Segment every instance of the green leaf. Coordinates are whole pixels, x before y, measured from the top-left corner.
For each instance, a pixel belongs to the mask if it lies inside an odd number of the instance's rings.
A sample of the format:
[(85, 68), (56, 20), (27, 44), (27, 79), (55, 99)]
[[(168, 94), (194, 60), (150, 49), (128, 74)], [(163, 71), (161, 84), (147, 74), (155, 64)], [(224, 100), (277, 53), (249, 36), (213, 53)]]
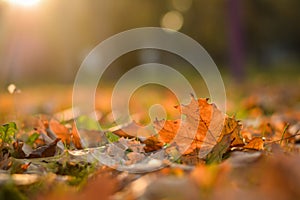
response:
[(2, 125), (1, 127), (0, 125), (0, 138), (2, 141), (2, 142), (10, 144), (15, 140), (15, 135), (17, 131), (17, 127), (15, 122), (10, 122), (10, 123)]
[(108, 140), (108, 141), (114, 143), (112, 142), (117, 142), (119, 140), (119, 136), (118, 136), (115, 134), (111, 132), (107, 132), (106, 135), (106, 136)]
[(40, 134), (36, 133), (32, 133), (34, 134), (30, 135), (26, 141), (26, 145), (27, 144), (31, 146), (33, 145), (35, 141), (39, 138)]
[(90, 117), (83, 115), (79, 117), (76, 121), (76, 125), (78, 129), (93, 130), (100, 130), (100, 127), (98, 121), (93, 119)]

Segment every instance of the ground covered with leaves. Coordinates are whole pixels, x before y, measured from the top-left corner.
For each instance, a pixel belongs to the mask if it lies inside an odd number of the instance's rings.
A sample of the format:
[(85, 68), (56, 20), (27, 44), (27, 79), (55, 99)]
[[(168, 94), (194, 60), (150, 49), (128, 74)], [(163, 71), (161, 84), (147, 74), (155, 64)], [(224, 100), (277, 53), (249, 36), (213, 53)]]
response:
[[(107, 101), (98, 103), (97, 119), (90, 116), (72, 116), (66, 98), (72, 90), (64, 88), (62, 93), (50, 94), (57, 98), (53, 101), (48, 95), (30, 102), (30, 97), (20, 96), (35, 92), (28, 90), (18, 94), (15, 89), (10, 93), (3, 93), (0, 98), (2, 111), (0, 133), (0, 199), (145, 199), (288, 199), (299, 199), (300, 173), (298, 169), (300, 162), (299, 152), (300, 132), (300, 94), (297, 86), (298, 80), (293, 81), (297, 83), (279, 84), (260, 83), (256, 84), (231, 85), (227, 87), (228, 113), (223, 113), (208, 99), (191, 96), (190, 103), (183, 105), (176, 105), (168, 93), (161, 93), (157, 100), (170, 107), (172, 114), (166, 119), (156, 119), (146, 129), (144, 126), (148, 116), (136, 112), (134, 120), (116, 127), (107, 108)], [(40, 112), (48, 114), (26, 115), (26, 112)], [(99, 130), (98, 122), (105, 124), (104, 129)], [(37, 89), (36, 93), (44, 92), (48, 94), (47, 90)], [(133, 104), (137, 111), (142, 106)]]

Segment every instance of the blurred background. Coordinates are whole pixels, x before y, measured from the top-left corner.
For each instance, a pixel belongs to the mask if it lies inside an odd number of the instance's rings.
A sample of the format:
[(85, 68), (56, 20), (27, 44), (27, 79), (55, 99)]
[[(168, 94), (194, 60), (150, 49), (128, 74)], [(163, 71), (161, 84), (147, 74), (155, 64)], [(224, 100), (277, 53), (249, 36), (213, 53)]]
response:
[[(300, 38), (300, 28), (299, 24), (300, 14), (300, 0), (289, 0), (284, 2), (268, 0), (263, 1), (255, 0), (231, 0), (221, 1), (213, 0), (209, 2), (190, 0), (145, 0), (117, 1), (91, 0), (87, 1), (73, 0), (0, 0), (0, 85), (11, 83), (21, 84), (41, 82), (72, 83), (78, 68), (85, 57), (96, 45), (105, 39), (117, 33), (133, 28), (149, 26), (172, 28), (186, 34), (196, 40), (205, 48), (222, 71), (230, 73), (235, 80), (242, 81), (251, 67), (260, 70), (266, 70), (280, 67), (289, 68), (299, 68)], [(181, 63), (175, 57), (165, 52), (153, 51), (133, 52), (119, 58), (111, 67), (111, 72), (107, 77), (117, 76), (135, 65), (151, 61), (159, 60), (166, 63)]]
[[(1, 92), (5, 91), (8, 84), (13, 83), (20, 87), (52, 84), (53, 85), (72, 85), (78, 69), (83, 60), (92, 49), (102, 41), (119, 32), (138, 27), (166, 27), (182, 32), (199, 42), (210, 54), (227, 82), (241, 83), (264, 74), (263, 79), (269, 79), (274, 82), (273, 76), (279, 77), (279, 80), (296, 80), (299, 84), (300, 42), (300, 11), (300, 1), (296, 0), (281, 1), (265, 0), (227, 0), (223, 1), (213, 0), (208, 2), (192, 0), (129, 0), (117, 1), (91, 0), (87, 1), (79, 0), (0, 0), (0, 80)], [(193, 74), (191, 67), (177, 56), (167, 52), (156, 50), (141, 50), (132, 52), (120, 57), (110, 66), (105, 74), (104, 81), (115, 81), (125, 72), (136, 65), (149, 62), (158, 62), (172, 66), (180, 71), (190, 71), (186, 74)], [(298, 87), (294, 83), (291, 87)], [(1, 106), (5, 107), (3, 101)]]

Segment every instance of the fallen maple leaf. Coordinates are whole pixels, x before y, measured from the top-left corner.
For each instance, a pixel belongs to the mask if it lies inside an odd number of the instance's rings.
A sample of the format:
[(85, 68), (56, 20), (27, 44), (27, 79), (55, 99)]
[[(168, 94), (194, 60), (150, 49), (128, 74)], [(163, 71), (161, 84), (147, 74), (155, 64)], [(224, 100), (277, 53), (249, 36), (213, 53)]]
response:
[(230, 146), (245, 146), (240, 133), (241, 126), (238, 120), (229, 117), (223, 113), (213, 104), (208, 103), (208, 99), (203, 99), (203, 98), (196, 100), (193, 96), (189, 105), (176, 106), (177, 109), (180, 110), (182, 115), (185, 115), (185, 119), (169, 120), (157, 120), (152, 123), (158, 135), (155, 135), (151, 129), (141, 126), (135, 122), (121, 126), (114, 127), (108, 130), (121, 137), (130, 138), (138, 138), (141, 143), (145, 144), (144, 151), (149, 152), (158, 150), (162, 148), (164, 144), (172, 144), (178, 147), (179, 152), (184, 155), (190, 154), (196, 150), (197, 150), (199, 158), (204, 158), (226, 134), (227, 139), (223, 141), (222, 147), (216, 149), (222, 149), (222, 155), (216, 156), (221, 159), (223, 154), (227, 151)]
[[(232, 124), (226, 124), (228, 122), (226, 115), (221, 112), (214, 104), (209, 104), (207, 99), (200, 98), (199, 100), (192, 98), (190, 104), (179, 107), (177, 106), (176, 108), (181, 110), (181, 114), (185, 115), (186, 119), (184, 121), (180, 120), (162, 120), (154, 122), (154, 126), (157, 131), (159, 135), (159, 139), (164, 143), (168, 143), (172, 142), (177, 144), (181, 153), (184, 155), (191, 153), (195, 150), (199, 150), (200, 154), (198, 154), (202, 157), (206, 156), (210, 151), (222, 137), (222, 136), (226, 134), (230, 134), (235, 131), (238, 126), (232, 126)], [(224, 120), (226, 123), (224, 125)]]

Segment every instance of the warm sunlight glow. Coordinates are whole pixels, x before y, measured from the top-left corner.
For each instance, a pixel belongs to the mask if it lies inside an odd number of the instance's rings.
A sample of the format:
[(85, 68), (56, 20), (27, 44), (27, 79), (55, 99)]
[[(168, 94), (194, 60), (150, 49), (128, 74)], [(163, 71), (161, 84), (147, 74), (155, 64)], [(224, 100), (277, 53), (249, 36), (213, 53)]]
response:
[(9, 1), (9, 3), (21, 6), (27, 6), (25, 7), (32, 6), (33, 6), (39, 3), (41, 1), (39, 0), (7, 0), (8, 3)]

